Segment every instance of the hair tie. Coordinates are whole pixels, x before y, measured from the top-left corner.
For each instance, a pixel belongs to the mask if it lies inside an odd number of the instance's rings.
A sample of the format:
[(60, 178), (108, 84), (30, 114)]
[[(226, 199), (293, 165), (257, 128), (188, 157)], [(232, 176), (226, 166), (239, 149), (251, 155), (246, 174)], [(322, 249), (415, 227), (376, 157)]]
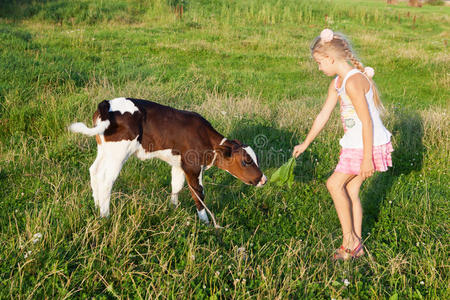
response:
[(330, 42), (333, 38), (334, 34), (332, 30), (327, 28), (327, 29), (322, 30), (320, 37), (323, 42)]
[(374, 75), (374, 69), (370, 67), (365, 67), (364, 69), (364, 73), (370, 78), (372, 78)]

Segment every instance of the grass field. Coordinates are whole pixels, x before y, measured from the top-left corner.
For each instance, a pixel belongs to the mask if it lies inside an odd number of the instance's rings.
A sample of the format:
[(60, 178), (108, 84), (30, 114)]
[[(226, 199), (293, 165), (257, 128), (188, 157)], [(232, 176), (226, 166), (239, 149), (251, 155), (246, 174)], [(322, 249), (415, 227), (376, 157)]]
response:
[[(122, 298), (353, 299), (441, 299), (450, 298), (449, 263), (449, 75), (450, 55), (448, 51), (450, 7), (428, 5), (413, 9), (404, 3), (388, 6), (385, 1), (191, 0), (185, 6), (182, 19), (173, 10), (177, 1), (154, 0), (0, 1), (0, 298)], [(224, 229), (218, 230), (200, 223), (186, 186), (180, 194), (181, 206), (176, 210), (170, 207), (170, 167), (163, 162), (129, 159), (113, 188), (111, 216), (101, 220), (91, 197), (88, 169), (96, 155), (95, 139), (69, 133), (66, 127), (75, 120), (89, 123), (99, 101), (122, 96), (141, 98), (201, 113), (225, 136), (238, 139), (252, 146), (259, 156), (263, 171), (269, 176), (289, 158), (293, 146), (305, 137), (326, 96), (329, 79), (319, 72), (309, 53), (309, 43), (325, 26), (349, 35), (363, 63), (374, 68), (376, 81), (387, 111), (383, 122), (393, 134), (394, 168), (364, 183), (361, 196), (364, 210), (363, 235), (368, 255), (356, 261), (334, 263), (330, 256), (340, 244), (340, 225), (325, 183), (339, 157), (339, 137), (343, 134), (337, 108), (327, 126), (307, 152), (298, 158), (292, 190), (269, 185), (256, 190), (215, 167), (205, 174), (206, 203)]]

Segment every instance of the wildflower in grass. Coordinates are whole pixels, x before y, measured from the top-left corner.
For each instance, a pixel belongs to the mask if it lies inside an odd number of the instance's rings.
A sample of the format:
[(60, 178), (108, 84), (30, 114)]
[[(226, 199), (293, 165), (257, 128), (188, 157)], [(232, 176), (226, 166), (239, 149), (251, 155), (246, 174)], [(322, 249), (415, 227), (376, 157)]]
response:
[(203, 289), (206, 289), (206, 285), (203, 285)]
[(389, 201), (389, 204), (392, 204), (392, 201)]
[(37, 243), (42, 237), (42, 234), (38, 232), (39, 233), (34, 234), (33, 237), (33, 241), (32, 239), (33, 244)]
[(424, 285), (424, 281), (420, 281), (420, 284), (423, 285)]
[(344, 282), (343, 280), (345, 287), (346, 285), (346, 287), (350, 285), (350, 283), (348, 279), (344, 279)]
[(27, 251), (24, 255), (24, 257), (25, 259), (32, 254), (32, 251)]
[(217, 272), (216, 270), (215, 275), (217, 278), (220, 274), (220, 272), (218, 271)]

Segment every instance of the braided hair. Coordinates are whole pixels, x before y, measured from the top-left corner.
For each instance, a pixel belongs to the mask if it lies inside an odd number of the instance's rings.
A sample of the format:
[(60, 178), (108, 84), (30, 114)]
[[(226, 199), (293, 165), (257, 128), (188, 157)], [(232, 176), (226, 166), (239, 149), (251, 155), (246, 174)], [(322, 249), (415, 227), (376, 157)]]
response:
[(379, 112), (384, 112), (384, 107), (380, 99), (378, 90), (373, 80), (366, 70), (363, 65), (357, 57), (348, 40), (343, 34), (334, 32), (326, 28), (322, 33), (325, 31), (328, 31), (329, 36), (320, 35), (315, 38), (310, 47), (311, 53), (312, 55), (316, 54), (328, 54), (332, 52), (340, 58), (344, 59), (352, 64), (355, 68), (364, 73), (371, 83), (373, 88), (374, 99), (374, 103)]

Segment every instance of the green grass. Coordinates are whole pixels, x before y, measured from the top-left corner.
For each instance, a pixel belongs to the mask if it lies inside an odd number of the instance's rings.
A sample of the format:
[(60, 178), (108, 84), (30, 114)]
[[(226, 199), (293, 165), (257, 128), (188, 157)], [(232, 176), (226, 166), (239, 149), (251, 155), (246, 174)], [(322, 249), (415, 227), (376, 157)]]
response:
[[(449, 56), (448, 49), (450, 8), (442, 6), (409, 7), (404, 3), (388, 7), (384, 1), (221, 1), (189, 0), (181, 20), (166, 1), (115, 0), (111, 1), (0, 1), (0, 256), (0, 298), (227, 298), (444, 299), (449, 297), (448, 245), (449, 183)], [(340, 225), (325, 184), (337, 161), (342, 132), (337, 109), (323, 133), (297, 162), (294, 187), (288, 190), (269, 185), (261, 189), (250, 188), (223, 171), (213, 168), (205, 174), (206, 202), (224, 229), (218, 231), (199, 223), (187, 188), (180, 193), (181, 207), (175, 211), (169, 206), (170, 168), (162, 162), (129, 159), (114, 186), (110, 219), (100, 219), (91, 197), (88, 169), (96, 154), (95, 140), (69, 133), (66, 126), (75, 121), (89, 122), (98, 102), (120, 96), (142, 98), (201, 113), (223, 134), (250, 144), (258, 152), (264, 172), (270, 176), (289, 156), (294, 145), (306, 135), (325, 98), (329, 79), (321, 74), (310, 57), (309, 43), (326, 26), (349, 35), (363, 63), (374, 68), (376, 81), (388, 111), (383, 120), (393, 134), (394, 168), (364, 183), (361, 196), (364, 209), (363, 236), (369, 254), (356, 262), (335, 263), (329, 258), (340, 243)], [(33, 244), (33, 234), (42, 233), (42, 239)]]

